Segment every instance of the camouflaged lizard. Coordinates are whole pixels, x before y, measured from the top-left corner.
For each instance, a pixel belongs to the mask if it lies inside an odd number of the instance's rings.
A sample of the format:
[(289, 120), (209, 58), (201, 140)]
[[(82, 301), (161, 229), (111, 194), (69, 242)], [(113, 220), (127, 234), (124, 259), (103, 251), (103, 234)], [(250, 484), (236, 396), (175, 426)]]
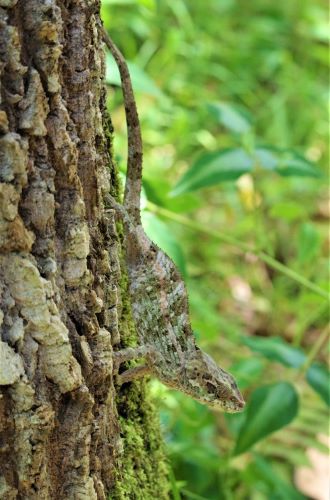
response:
[(181, 391), (208, 406), (230, 412), (237, 412), (242, 410), (245, 404), (242, 396), (232, 376), (216, 364), (214, 360), (196, 345), (194, 335), (190, 324), (187, 291), (181, 275), (172, 260), (148, 238), (142, 227), (140, 212), (140, 198), (142, 178), (142, 142), (139, 119), (128, 68), (124, 58), (100, 23), (100, 28), (103, 40), (111, 52), (119, 68), (124, 99), (127, 126), (128, 148), (127, 173), (123, 206), (109, 196), (106, 201), (122, 218), (124, 225), (124, 240), (126, 252), (126, 260), (129, 282), (129, 292), (133, 316), (140, 346), (133, 348), (128, 348), (115, 352), (114, 364), (117, 370), (121, 363), (134, 359), (145, 358), (145, 364), (125, 371), (118, 376), (120, 384), (150, 373), (168, 386)]

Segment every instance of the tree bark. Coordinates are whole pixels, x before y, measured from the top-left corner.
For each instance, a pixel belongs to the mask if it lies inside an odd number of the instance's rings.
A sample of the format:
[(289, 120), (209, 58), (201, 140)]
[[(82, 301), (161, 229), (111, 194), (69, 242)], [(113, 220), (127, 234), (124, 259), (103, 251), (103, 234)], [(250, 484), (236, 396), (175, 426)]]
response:
[(104, 209), (103, 198), (104, 193), (118, 194), (118, 185), (111, 155), (111, 125), (106, 113), (103, 48), (96, 24), (99, 8), (98, 0), (0, 0), (0, 59), (1, 81), (0, 132), (0, 493), (0, 499), (105, 499), (110, 493), (110, 498), (131, 499), (167, 498), (167, 473), (158, 421), (143, 381), (126, 385), (117, 394), (112, 375), (112, 349), (120, 341), (125, 346), (134, 342), (134, 327), (131, 320), (120, 234), (117, 229), (113, 211)]

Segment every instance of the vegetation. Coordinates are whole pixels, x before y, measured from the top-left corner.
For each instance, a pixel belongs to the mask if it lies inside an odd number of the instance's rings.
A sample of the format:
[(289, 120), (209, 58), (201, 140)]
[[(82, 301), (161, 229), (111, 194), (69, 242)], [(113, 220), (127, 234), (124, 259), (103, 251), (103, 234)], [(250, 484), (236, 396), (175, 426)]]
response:
[[(285, 2), (230, 0), (174, 0), (103, 0), (103, 18), (107, 28), (129, 61), (142, 124), (144, 144), (144, 224), (148, 233), (176, 262), (185, 277), (189, 292), (193, 326), (200, 345), (235, 375), (248, 403), (244, 414), (220, 415), (152, 381), (152, 390), (159, 406), (172, 470), (172, 496), (176, 499), (304, 498), (293, 479), (298, 466), (309, 464), (305, 449), (312, 447), (328, 453), (318, 436), (327, 430), (329, 399), (327, 357), (329, 298), (327, 252), (329, 207), (327, 200), (327, 49), (326, 4), (322, 1), (289, 0)], [(109, 105), (115, 129), (115, 149), (120, 170), (125, 171), (126, 135), (118, 73), (110, 54), (107, 61), (107, 82), (115, 88), (109, 95)]]

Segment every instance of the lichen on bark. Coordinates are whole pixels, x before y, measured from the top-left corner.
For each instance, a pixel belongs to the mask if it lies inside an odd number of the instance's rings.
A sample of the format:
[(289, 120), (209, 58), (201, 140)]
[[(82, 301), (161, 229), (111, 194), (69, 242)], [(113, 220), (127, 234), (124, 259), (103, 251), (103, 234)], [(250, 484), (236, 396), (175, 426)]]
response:
[(105, 107), (106, 92), (102, 78), (104, 74), (104, 54), (97, 26), (99, 4), (98, 0), (0, 0), (0, 334), (0, 498), (5, 500), (19, 498), (69, 498), (89, 499), (122, 498), (167, 498), (166, 468), (157, 418), (150, 402), (144, 382), (116, 389), (112, 375), (112, 353), (119, 341), (132, 342), (134, 329), (131, 321), (120, 238), (117, 234), (114, 213), (104, 208), (103, 197), (108, 190), (118, 195), (118, 184), (110, 150), (109, 123)]

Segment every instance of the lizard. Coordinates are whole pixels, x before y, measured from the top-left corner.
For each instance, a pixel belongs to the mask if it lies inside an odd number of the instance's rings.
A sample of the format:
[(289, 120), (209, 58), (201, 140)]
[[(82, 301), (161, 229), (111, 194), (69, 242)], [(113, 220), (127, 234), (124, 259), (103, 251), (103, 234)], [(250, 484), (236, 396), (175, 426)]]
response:
[(184, 282), (174, 263), (146, 234), (142, 226), (140, 208), (140, 197), (142, 182), (142, 161), (143, 153), (140, 123), (130, 75), (125, 58), (107, 33), (100, 20), (99, 24), (102, 38), (114, 58), (119, 70), (124, 101), (127, 129), (128, 152), (127, 157), (127, 170), (123, 204), (118, 203), (109, 193), (105, 201), (123, 220), (129, 295), (132, 309), (132, 314), (140, 346), (125, 348), (114, 352), (114, 365), (118, 371), (122, 363), (130, 360), (144, 358), (145, 364), (131, 368), (118, 375), (119, 383), (123, 384), (136, 378), (150, 374), (166, 385), (182, 392), (210, 407), (232, 413), (242, 411), (245, 403), (233, 377), (223, 369), (207, 354), (197, 346), (190, 322), (187, 290)]

